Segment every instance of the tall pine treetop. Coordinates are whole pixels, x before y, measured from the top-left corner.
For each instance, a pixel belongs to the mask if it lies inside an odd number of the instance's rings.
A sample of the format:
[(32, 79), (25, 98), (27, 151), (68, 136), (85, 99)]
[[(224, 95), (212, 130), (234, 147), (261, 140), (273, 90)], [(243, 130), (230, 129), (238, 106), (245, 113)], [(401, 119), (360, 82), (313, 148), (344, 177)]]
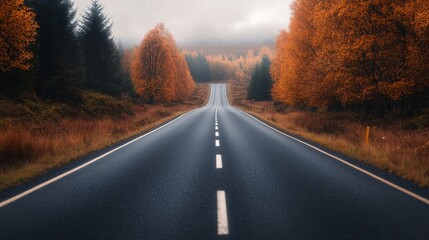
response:
[(92, 0), (91, 5), (82, 17), (80, 29), (80, 35), (98, 34), (103, 37), (106, 37), (110, 39), (113, 39), (111, 31), (112, 24), (110, 20), (103, 12), (103, 5), (99, 4), (98, 0)]
[(130, 88), (130, 80), (126, 78), (125, 74), (121, 69), (119, 53), (111, 33), (111, 29), (112, 25), (109, 18), (103, 13), (103, 7), (97, 0), (93, 0), (89, 8), (82, 17), (79, 34), (80, 41), (83, 49), (86, 71), (86, 87), (93, 90), (112, 95), (119, 95)]
[(75, 18), (76, 14), (76, 10), (70, 0), (31, 0), (27, 2), (36, 14), (36, 20), (39, 26), (37, 33), (37, 40), (35, 48), (35, 56), (34, 65), (37, 70), (37, 76), (34, 82), (36, 90), (39, 96), (51, 99), (71, 101), (75, 102), (79, 100), (78, 91), (84, 82), (84, 71), (83, 60), (80, 47), (79, 42), (76, 36), (76, 29), (77, 23)]
[(248, 99), (254, 99), (259, 101), (266, 100), (271, 100), (271, 90), (273, 83), (272, 79), (270, 75), (270, 69), (271, 63), (270, 59), (266, 56), (264, 56), (259, 64), (257, 64), (252, 74), (252, 77), (248, 87), (248, 91), (247, 95)]

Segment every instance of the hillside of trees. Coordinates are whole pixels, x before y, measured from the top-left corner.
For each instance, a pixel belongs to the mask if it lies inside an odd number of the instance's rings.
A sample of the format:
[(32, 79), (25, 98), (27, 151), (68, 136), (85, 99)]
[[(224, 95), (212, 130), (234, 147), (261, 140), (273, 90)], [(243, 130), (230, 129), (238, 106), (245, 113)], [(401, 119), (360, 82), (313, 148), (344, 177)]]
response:
[[(47, 102), (63, 102), (71, 104), (83, 103), (83, 96), (91, 96), (84, 92), (90, 92), (99, 93), (113, 97), (130, 96), (137, 97), (148, 103), (178, 102), (187, 99), (193, 91), (194, 83), (188, 69), (184, 55), (178, 50), (172, 35), (160, 24), (147, 35), (139, 48), (134, 52), (124, 49), (116, 44), (111, 32), (112, 23), (103, 11), (103, 7), (97, 0), (93, 1), (82, 17), (81, 21), (76, 21), (76, 10), (71, 0), (8, 0), (2, 2), (0, 6), (0, 83), (2, 87), (0, 91), (0, 96), (7, 99), (14, 99), (37, 98)], [(163, 55), (161, 59), (155, 57), (159, 54)]]
[(429, 24), (429, 2), (424, 0), (391, 1), (337, 0), (332, 1), (310, 0), (298, 0), (293, 3), (293, 14), (288, 31), (282, 31), (277, 39), (276, 52), (272, 66), (271, 73), (274, 80), (273, 96), (275, 100), (291, 106), (341, 111), (346, 110), (381, 115), (392, 113), (408, 116), (418, 113), (429, 104)]

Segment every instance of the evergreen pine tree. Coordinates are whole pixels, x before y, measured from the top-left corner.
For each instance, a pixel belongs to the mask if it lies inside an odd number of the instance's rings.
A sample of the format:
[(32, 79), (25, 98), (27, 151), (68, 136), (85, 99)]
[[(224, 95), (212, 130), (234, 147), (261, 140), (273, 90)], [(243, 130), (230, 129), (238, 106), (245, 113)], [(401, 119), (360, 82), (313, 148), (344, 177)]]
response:
[(212, 75), (209, 63), (205, 55), (201, 53), (199, 53), (194, 57), (191, 55), (187, 55), (186, 58), (189, 68), (190, 71), (193, 78), (196, 82), (208, 82), (212, 80)]
[(128, 68), (124, 66), (123, 61), (125, 54), (126, 51), (121, 41), (120, 42), (119, 40), (117, 50), (118, 48), (118, 54), (120, 62), (121, 77), (121, 83), (120, 92), (124, 94), (130, 95), (134, 95), (135, 93), (134, 85), (133, 85), (130, 73), (128, 70)]
[(83, 58), (79, 42), (76, 35), (76, 24), (75, 17), (76, 11), (73, 7), (73, 3), (69, 0), (29, 0), (28, 2), (36, 14), (36, 20), (39, 26), (37, 33), (37, 38), (33, 63), (35, 74), (35, 78), (34, 82), (36, 91), (39, 96), (49, 99), (75, 102), (80, 100), (78, 92), (78, 89), (83, 86), (84, 80), (84, 71)]
[(111, 33), (111, 25), (110, 20), (103, 12), (103, 7), (99, 4), (97, 0), (93, 0), (87, 12), (84, 14), (80, 29), (79, 35), (84, 55), (86, 74), (86, 84), (87, 88), (104, 93), (112, 95), (117, 95), (125, 91), (126, 85), (126, 79), (124, 73), (121, 68), (119, 53)]
[(254, 71), (253, 71), (251, 80), (249, 84), (247, 97), (250, 99), (254, 99), (259, 101), (266, 100), (271, 100), (271, 90), (273, 83), (273, 81), (270, 75), (270, 67), (271, 63), (270, 59), (265, 55), (262, 59), (261, 63), (256, 66)]
[(252, 73), (251, 79), (247, 90), (247, 98), (250, 99), (256, 99), (258, 93), (258, 89), (260, 84), (260, 71), (261, 65), (259, 64), (258, 63), (255, 67), (255, 68)]

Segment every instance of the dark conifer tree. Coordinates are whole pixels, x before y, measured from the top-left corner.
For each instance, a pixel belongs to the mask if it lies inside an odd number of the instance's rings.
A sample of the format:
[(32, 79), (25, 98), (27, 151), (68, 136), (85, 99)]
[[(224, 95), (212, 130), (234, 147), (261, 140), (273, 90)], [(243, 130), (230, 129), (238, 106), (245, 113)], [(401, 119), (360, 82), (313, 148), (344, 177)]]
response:
[(253, 71), (251, 80), (249, 84), (248, 91), (247, 95), (248, 99), (254, 99), (259, 101), (266, 100), (271, 100), (271, 90), (273, 83), (273, 81), (270, 75), (270, 67), (271, 63), (270, 59), (265, 55), (262, 59), (261, 63), (256, 66), (254, 71)]
[(259, 64), (258, 63), (255, 67), (255, 68), (252, 73), (251, 79), (247, 90), (247, 98), (250, 99), (256, 99), (258, 94), (258, 88), (260, 88), (261, 80), (260, 82), (261, 76), (261, 65)]
[(211, 71), (210, 66), (207, 59), (204, 54), (200, 53), (198, 53), (195, 57), (191, 55), (187, 55), (186, 58), (189, 68), (191, 74), (193, 78), (196, 82), (208, 82), (212, 80), (212, 75)]
[(33, 9), (36, 14), (36, 20), (39, 26), (37, 33), (37, 41), (35, 46), (35, 50), (33, 63), (35, 74), (34, 84), (37, 94), (44, 98), (58, 100), (75, 102), (80, 100), (78, 90), (84, 83), (84, 71), (83, 58), (79, 42), (76, 35), (76, 24), (75, 17), (76, 11), (73, 7), (73, 3), (69, 0), (28, 0), (28, 3)]
[(123, 61), (125, 54), (125, 49), (121, 41), (118, 42), (118, 48), (117, 46), (119, 56), (121, 72), (121, 86), (120, 90), (122, 94), (133, 95), (135, 94), (135, 90), (134, 87), (129, 70), (124, 66)]
[(125, 91), (127, 87), (125, 75), (121, 68), (119, 53), (111, 33), (111, 25), (110, 20), (103, 12), (103, 7), (99, 4), (97, 0), (93, 0), (87, 12), (84, 14), (80, 29), (79, 36), (83, 50), (85, 63), (86, 75), (86, 84), (87, 88), (104, 93), (112, 95), (117, 95)]

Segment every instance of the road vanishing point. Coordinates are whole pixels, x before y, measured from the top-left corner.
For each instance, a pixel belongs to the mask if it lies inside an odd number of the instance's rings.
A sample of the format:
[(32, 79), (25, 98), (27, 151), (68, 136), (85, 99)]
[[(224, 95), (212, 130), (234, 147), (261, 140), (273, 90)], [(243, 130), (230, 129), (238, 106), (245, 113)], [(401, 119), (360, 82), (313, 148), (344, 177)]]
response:
[(210, 95), (207, 105), (181, 116), (153, 131), (89, 155), (66, 166), (52, 171), (25, 184), (0, 193), (0, 239), (239, 239), (429, 239), (429, 191), (376, 168), (369, 166), (317, 145), (280, 132), (230, 105), (227, 99), (226, 84), (212, 84)]

